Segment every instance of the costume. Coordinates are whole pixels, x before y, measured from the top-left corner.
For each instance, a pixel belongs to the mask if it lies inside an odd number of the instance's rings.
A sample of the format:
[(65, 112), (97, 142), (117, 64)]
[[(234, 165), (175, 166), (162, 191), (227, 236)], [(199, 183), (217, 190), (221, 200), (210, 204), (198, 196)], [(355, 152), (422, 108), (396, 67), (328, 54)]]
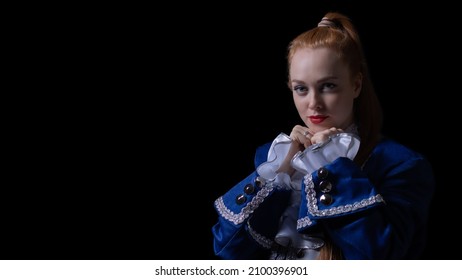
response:
[(258, 147), (255, 156), (255, 171), (216, 200), (214, 204), (218, 214), (218, 222), (212, 227), (215, 254), (224, 259), (316, 259), (327, 234), (333, 243), (341, 249), (345, 259), (417, 259), (425, 247), (428, 210), (433, 195), (435, 184), (431, 165), (423, 156), (390, 139), (384, 138), (380, 141), (362, 166), (355, 164), (353, 160), (359, 148), (360, 141), (355, 130), (330, 137), (326, 142), (311, 146), (295, 155), (291, 163), (297, 172), (291, 177), (282, 173), (276, 173), (289, 148), (292, 139), (282, 132), (273, 142)]

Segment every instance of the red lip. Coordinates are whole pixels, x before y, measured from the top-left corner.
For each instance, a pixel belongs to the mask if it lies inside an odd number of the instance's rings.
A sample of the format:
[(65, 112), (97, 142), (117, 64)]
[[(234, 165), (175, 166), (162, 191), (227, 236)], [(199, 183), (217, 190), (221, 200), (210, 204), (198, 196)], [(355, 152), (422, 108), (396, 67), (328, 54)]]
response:
[(310, 121), (314, 124), (318, 124), (322, 122), (329, 117), (326, 116), (318, 115), (315, 116), (311, 116), (309, 117)]

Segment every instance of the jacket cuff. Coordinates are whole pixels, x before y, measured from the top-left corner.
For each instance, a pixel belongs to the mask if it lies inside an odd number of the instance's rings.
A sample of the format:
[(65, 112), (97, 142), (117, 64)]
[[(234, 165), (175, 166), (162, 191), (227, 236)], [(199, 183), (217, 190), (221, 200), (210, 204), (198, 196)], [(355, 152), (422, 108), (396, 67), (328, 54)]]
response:
[(375, 187), (372, 185), (367, 177), (353, 161), (345, 157), (341, 157), (331, 163), (320, 168), (316, 171), (305, 176), (304, 181), (305, 186), (302, 190), (302, 199), (300, 213), (304, 213), (307, 218), (311, 220), (315, 220), (347, 215), (367, 210), (367, 209), (381, 205), (385, 203), (381, 195), (377, 193)]
[(274, 184), (271, 182), (267, 183), (254, 172), (252, 174), (234, 187), (224, 195), (220, 197), (215, 201), (214, 205), (220, 216), (229, 221), (235, 225), (239, 225), (246, 221), (249, 217), (265, 200), (274, 190)]

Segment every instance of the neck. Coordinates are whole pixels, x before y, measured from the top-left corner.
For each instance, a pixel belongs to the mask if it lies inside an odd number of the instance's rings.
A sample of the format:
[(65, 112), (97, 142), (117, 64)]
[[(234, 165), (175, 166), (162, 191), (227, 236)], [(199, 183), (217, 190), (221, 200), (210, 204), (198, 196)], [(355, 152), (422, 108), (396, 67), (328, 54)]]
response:
[(355, 123), (350, 124), (346, 129), (343, 130), (348, 133), (352, 133), (357, 135), (359, 134), (357, 126)]

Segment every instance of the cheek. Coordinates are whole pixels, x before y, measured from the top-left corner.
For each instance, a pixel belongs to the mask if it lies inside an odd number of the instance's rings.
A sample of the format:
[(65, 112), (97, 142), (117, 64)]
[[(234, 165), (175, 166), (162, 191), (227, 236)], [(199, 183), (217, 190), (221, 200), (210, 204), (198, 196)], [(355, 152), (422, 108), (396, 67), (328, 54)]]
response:
[(346, 99), (344, 100), (339, 100), (334, 104), (333, 105), (333, 110), (337, 112), (337, 114), (344, 117), (349, 115), (352, 114), (353, 110), (353, 100), (351, 99)]
[(351, 110), (352, 106), (352, 102), (348, 99), (333, 98), (329, 100), (325, 100), (325, 105), (328, 111), (335, 114), (336, 115), (342, 115), (346, 114)]
[(306, 106), (305, 102), (304, 104), (304, 99), (301, 97), (295, 94), (293, 96), (294, 103), (296, 108), (299, 112), (305, 108)]
[(298, 108), (298, 107), (300, 103), (300, 97), (297, 95), (293, 93), (292, 96), (293, 94), (293, 101), (297, 108)]

